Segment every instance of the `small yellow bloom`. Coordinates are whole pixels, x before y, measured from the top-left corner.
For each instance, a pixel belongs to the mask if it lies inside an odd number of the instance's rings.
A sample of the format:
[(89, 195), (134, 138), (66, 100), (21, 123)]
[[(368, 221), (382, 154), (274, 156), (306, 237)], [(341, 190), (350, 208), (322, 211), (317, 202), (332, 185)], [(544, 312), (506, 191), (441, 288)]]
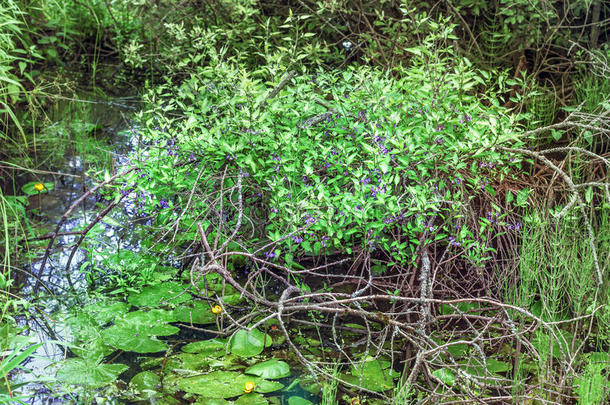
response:
[(45, 189), (45, 188), (44, 184), (40, 183), (36, 183), (34, 186), (34, 189), (40, 192), (41, 191)]
[(251, 393), (254, 390), (255, 386), (254, 382), (248, 381), (250, 382), (246, 382), (244, 388), (244, 392), (247, 394)]
[(219, 315), (222, 311), (222, 307), (219, 305), (214, 305), (211, 310), (213, 314)]

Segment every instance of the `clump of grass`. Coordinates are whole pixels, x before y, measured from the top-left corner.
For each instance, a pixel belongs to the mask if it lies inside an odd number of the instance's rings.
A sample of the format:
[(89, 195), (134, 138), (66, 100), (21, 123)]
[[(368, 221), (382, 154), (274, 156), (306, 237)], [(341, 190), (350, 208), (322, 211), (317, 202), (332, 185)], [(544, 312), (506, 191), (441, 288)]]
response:
[(335, 364), (331, 371), (332, 373), (332, 378), (324, 386), (322, 396), (321, 405), (338, 405), (337, 396), (338, 383), (339, 369), (339, 365)]
[(409, 404), (412, 398), (413, 392), (411, 388), (408, 384), (404, 383), (402, 379), (400, 380), (394, 389), (392, 404), (395, 405), (404, 405)]
[[(582, 352), (585, 342), (597, 342), (598, 347), (607, 344), (609, 335), (608, 310), (602, 306), (595, 314), (594, 318), (583, 318), (608, 301), (607, 289), (597, 290), (597, 278), (587, 233), (581, 220), (577, 215), (556, 219), (548, 213), (536, 212), (526, 215), (525, 230), (522, 237), (519, 268), (519, 280), (515, 283), (506, 283), (506, 302), (525, 308), (546, 322), (566, 322), (558, 324), (553, 334), (541, 329), (534, 334), (531, 343), (537, 350), (540, 357), (537, 366), (541, 386), (556, 385), (562, 380), (557, 371), (562, 358), (578, 358), (582, 360), (582, 377), (576, 379), (573, 389), (582, 397), (582, 384), (597, 383), (599, 376)], [(609, 252), (610, 220), (607, 209), (600, 207), (592, 212), (590, 220), (594, 227), (598, 252)], [(524, 358), (516, 362), (516, 368), (513, 372), (515, 394), (519, 393), (522, 370), (530, 360)], [(600, 257), (603, 274), (608, 274), (608, 258)], [(606, 276), (605, 285), (609, 282)]]

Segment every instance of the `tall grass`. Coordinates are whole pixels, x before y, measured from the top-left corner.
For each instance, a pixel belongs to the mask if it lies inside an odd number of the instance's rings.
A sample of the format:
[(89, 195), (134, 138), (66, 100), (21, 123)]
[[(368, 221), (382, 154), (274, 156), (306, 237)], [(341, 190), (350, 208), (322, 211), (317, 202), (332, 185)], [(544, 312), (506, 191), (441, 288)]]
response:
[(334, 367), (331, 371), (332, 377), (329, 381), (325, 383), (323, 387), (321, 405), (338, 405), (337, 394), (338, 385), (339, 369), (339, 365), (336, 363)]
[(0, 118), (1, 122), (0, 139), (5, 142), (14, 142), (6, 129), (10, 126), (16, 127), (24, 144), (27, 144), (25, 132), (14, 110), (13, 106), (20, 98), (25, 97), (26, 93), (21, 78), (31, 60), (27, 58), (28, 38), (23, 19), (24, 14), (15, 0), (6, 0), (0, 3)]
[[(525, 308), (549, 323), (563, 321), (589, 315), (596, 309), (594, 318), (583, 318), (557, 325), (555, 337), (542, 330), (536, 331), (531, 340), (540, 357), (538, 377), (541, 389), (561, 383), (561, 377), (557, 373), (559, 362), (566, 358), (577, 358), (578, 375), (570, 375), (568, 380), (574, 379), (573, 391), (581, 398), (600, 397), (600, 393), (591, 394), (584, 386), (600, 387), (601, 374), (597, 372), (610, 364), (607, 359), (604, 366), (599, 366), (600, 356), (584, 355), (584, 349), (602, 351), (610, 342), (610, 317), (608, 285), (608, 278), (610, 243), (610, 210), (605, 206), (592, 211), (591, 220), (595, 227), (595, 234), (598, 252), (605, 252), (600, 255), (601, 266), (605, 275), (604, 288), (597, 290), (593, 258), (587, 239), (587, 233), (578, 215), (557, 220), (548, 214), (534, 213), (528, 215), (521, 245), (519, 272), (519, 280), (506, 286), (506, 302)], [(518, 368), (513, 375), (515, 391), (518, 395), (522, 375)], [(584, 399), (579, 403), (591, 403)], [(605, 384), (609, 383), (605, 376)]]

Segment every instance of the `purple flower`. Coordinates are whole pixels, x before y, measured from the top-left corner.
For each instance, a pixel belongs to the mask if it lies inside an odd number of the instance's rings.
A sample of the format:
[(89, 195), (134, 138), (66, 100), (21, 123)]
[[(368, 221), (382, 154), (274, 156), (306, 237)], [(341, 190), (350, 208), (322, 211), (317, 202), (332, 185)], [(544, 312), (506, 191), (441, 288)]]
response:
[(303, 242), (304, 238), (299, 235), (294, 235), (292, 238), (293, 241), (298, 244), (302, 242)]
[(448, 238), (450, 246), (461, 246), (461, 242), (457, 241), (455, 237), (451, 236)]
[(316, 218), (311, 216), (309, 213), (305, 213), (303, 219), (306, 224), (312, 224), (316, 222)]
[(271, 251), (267, 251), (266, 253), (265, 251), (265, 255), (266, 259), (271, 259), (277, 257), (277, 254), (275, 252)]
[(161, 199), (159, 202), (159, 206), (162, 208), (169, 208), (169, 204), (166, 199)]

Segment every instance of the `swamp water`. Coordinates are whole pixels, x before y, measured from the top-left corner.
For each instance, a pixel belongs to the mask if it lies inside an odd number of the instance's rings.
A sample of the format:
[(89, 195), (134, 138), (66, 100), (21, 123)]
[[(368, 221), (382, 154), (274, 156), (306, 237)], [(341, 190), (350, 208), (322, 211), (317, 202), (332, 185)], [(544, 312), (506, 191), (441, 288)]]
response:
[[(124, 171), (132, 164), (128, 155), (139, 146), (138, 131), (129, 117), (138, 107), (135, 98), (100, 99), (92, 94), (82, 93), (83, 100), (69, 100), (54, 114), (62, 118), (46, 129), (45, 136), (61, 145), (56, 152), (55, 172), (21, 180), (25, 182), (36, 180), (54, 184), (48, 193), (29, 196), (29, 214), (48, 237), (61, 221), (57, 238), (39, 238), (31, 242), (27, 276), (20, 276), (18, 280), (23, 286), (19, 293), (32, 303), (30, 314), (21, 318), (21, 324), (31, 343), (40, 345), (24, 365), (29, 371), (16, 375), (12, 384), (25, 383), (23, 402), (33, 404), (142, 403), (169, 404), (279, 404), (304, 405), (319, 402), (317, 384), (301, 374), (292, 354), (282, 347), (282, 336), (272, 327), (264, 331), (238, 332), (229, 342), (226, 337), (216, 338), (212, 332), (221, 327), (223, 314), (212, 313), (212, 300), (196, 300), (186, 289), (188, 281), (180, 278), (181, 261), (157, 246), (142, 245), (142, 241), (149, 232), (150, 218), (138, 214), (136, 195), (127, 195), (105, 217), (100, 214), (112, 201), (108, 195), (93, 193), (85, 198), (65, 217), (71, 206), (97, 184), (87, 176), (92, 169), (101, 179)], [(242, 298), (217, 278), (209, 274), (204, 283), (211, 292), (224, 293), (224, 304), (239, 308)], [(311, 355), (321, 354), (313, 338)], [(250, 382), (255, 383), (252, 390), (247, 389)], [(85, 229), (86, 237), (80, 240)]]

